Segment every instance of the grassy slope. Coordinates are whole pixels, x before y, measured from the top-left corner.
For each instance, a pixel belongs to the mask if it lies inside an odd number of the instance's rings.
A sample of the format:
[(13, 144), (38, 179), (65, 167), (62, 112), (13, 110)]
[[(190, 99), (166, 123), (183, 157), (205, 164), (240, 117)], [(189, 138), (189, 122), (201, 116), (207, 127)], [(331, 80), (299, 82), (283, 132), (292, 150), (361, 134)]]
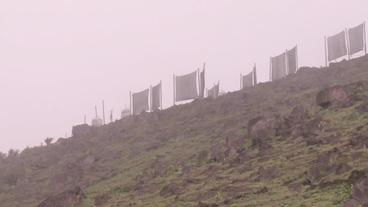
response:
[[(25, 174), (16, 186), (0, 186), (0, 198), (1, 206), (35, 206), (46, 197), (76, 184), (84, 186), (88, 197), (83, 203), (82, 207), (99, 206), (197, 206), (199, 201), (227, 206), (341, 206), (350, 194), (350, 184), (346, 181), (353, 170), (359, 170), (368, 167), (368, 152), (364, 149), (349, 150), (345, 148), (358, 127), (365, 129), (368, 118), (367, 114), (356, 112), (354, 108), (358, 103), (351, 107), (339, 110), (322, 109), (315, 105), (315, 95), (322, 88), (338, 84), (345, 84), (368, 79), (368, 57), (348, 62), (342, 63), (327, 69), (302, 69), (297, 74), (291, 75), (284, 80), (261, 84), (256, 87), (228, 94), (215, 100), (209, 99), (195, 101), (191, 104), (173, 107), (164, 111), (133, 117), (113, 123), (100, 129), (95, 136), (71, 140), (68, 145), (55, 145), (25, 150), (21, 155), (25, 168)], [(319, 138), (336, 138), (336, 142), (325, 144), (308, 146), (304, 140), (278, 136), (271, 139), (272, 148), (265, 153), (251, 147), (251, 140), (247, 133), (248, 121), (258, 116), (271, 117), (276, 115), (287, 116), (293, 107), (301, 104), (307, 108), (312, 118), (319, 116), (328, 123), (318, 135)], [(305, 181), (307, 172), (320, 154), (330, 151), (335, 148), (345, 149), (336, 161), (347, 163), (354, 168), (340, 175), (332, 173), (323, 176), (322, 182), (327, 184), (322, 187), (315, 187), (300, 184), (297, 190), (291, 188), (291, 184), (299, 184)], [(245, 153), (237, 157), (230, 157), (222, 162), (216, 162), (209, 159), (214, 145), (221, 145), (229, 137), (245, 138)], [(259, 167), (270, 169), (276, 173), (273, 179), (257, 179)], [(93, 156), (97, 160), (91, 165), (83, 164), (83, 160), (88, 156)], [(40, 162), (46, 167), (38, 168), (32, 167)], [(353, 159), (352, 154), (359, 154), (359, 159)], [(166, 188), (170, 193), (166, 195), (161, 193)]]

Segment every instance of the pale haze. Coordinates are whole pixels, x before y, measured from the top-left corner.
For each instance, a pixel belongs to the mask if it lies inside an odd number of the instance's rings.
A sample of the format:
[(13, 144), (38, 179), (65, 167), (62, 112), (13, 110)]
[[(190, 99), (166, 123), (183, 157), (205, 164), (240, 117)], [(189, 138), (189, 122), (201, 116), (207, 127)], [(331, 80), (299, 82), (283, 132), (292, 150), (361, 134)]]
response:
[(115, 118), (120, 117), (120, 112), (125, 106), (129, 106), (129, 91), (140, 91), (163, 80), (163, 96), (165, 108), (172, 106), (172, 73), (179, 75), (191, 72), (207, 62), (207, 86), (218, 80), (221, 82), (221, 89), (227, 91), (239, 90), (239, 74), (251, 71), (253, 63), (257, 63), (258, 75), (261, 82), (268, 81), (269, 58), (281, 53), (297, 44), (299, 48), (299, 66), (320, 66), (324, 64), (324, 35), (332, 35), (348, 27), (355, 26), (368, 19), (368, 0), (341, 1), (337, 0), (280, 0), (276, 1), (216, 0), (98, 0), (9, 0), (0, 2), (0, 88), (2, 117), (0, 121), (0, 151), (6, 151), (12, 148), (21, 150), (28, 146), (37, 146), (47, 137), (59, 138), (71, 134), (72, 125), (82, 124), (85, 113), (89, 123), (94, 114), (94, 106), (98, 105), (101, 115), (101, 101), (105, 99), (106, 111), (113, 109)]

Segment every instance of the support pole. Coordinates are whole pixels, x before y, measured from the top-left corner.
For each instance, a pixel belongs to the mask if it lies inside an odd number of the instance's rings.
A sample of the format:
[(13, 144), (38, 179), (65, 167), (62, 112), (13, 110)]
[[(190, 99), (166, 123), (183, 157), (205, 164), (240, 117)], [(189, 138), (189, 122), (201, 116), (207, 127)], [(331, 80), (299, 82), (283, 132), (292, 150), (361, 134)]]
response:
[[(201, 83), (201, 94), (203, 91), (203, 99), (205, 96), (204, 92), (205, 88), (205, 81), (206, 83), (205, 79), (206, 75), (205, 69), (206, 71), (206, 64), (204, 61), (203, 66), (203, 82), (202, 82)], [(201, 82), (202, 80), (201, 78)]]
[(160, 79), (160, 109), (163, 110), (162, 96), (162, 82)]
[(324, 39), (324, 43), (325, 53), (325, 65), (327, 69), (328, 66), (328, 49), (327, 38), (325, 35)]
[(95, 117), (98, 118), (97, 107), (96, 105), (95, 108)]
[(257, 71), (256, 67), (257, 67), (256, 63), (254, 63), (253, 74), (253, 80), (254, 86), (258, 84), (257, 75)]
[(272, 67), (272, 57), (270, 57), (270, 61), (269, 74), (269, 80), (272, 81), (273, 81)]
[(240, 90), (244, 89), (243, 88), (243, 79), (242, 81), (243, 77), (242, 79), (242, 72), (240, 75)]
[(198, 98), (201, 92), (201, 83), (200, 70), (201, 69), (197, 68), (197, 74), (198, 86), (199, 90), (197, 91), (199, 91), (198, 95), (197, 99)]
[(132, 94), (130, 90), (129, 95), (130, 104), (129, 102), (130, 108), (130, 115), (133, 115), (132, 106)]
[(349, 34), (347, 28), (345, 28), (345, 35), (346, 39), (345, 37), (345, 42), (347, 46), (348, 61), (349, 60), (351, 59), (351, 57), (350, 45)]
[(364, 36), (363, 34), (364, 40), (364, 50), (366, 56), (367, 54), (367, 50), (366, 35), (366, 22), (364, 22), (364, 27), (363, 28)]
[(113, 110), (111, 110), (110, 113), (110, 123), (114, 122), (113, 121)]
[(107, 124), (106, 123), (105, 116), (105, 108), (104, 101), (103, 99), (102, 104), (103, 118), (103, 125)]
[(175, 106), (176, 102), (176, 79), (175, 81), (176, 78), (174, 74), (173, 76), (173, 106)]
[(288, 55), (288, 51), (286, 48), (285, 55), (285, 61), (284, 59), (286, 68), (285, 70), (285, 74), (283, 78), (287, 76), (287, 74), (288, 76), (290, 71), (289, 68), (288, 58), (289, 60)]
[(149, 111), (152, 112), (153, 112), (153, 101), (152, 97), (153, 93), (152, 89), (152, 85), (150, 85), (149, 92)]
[(86, 117), (86, 115), (84, 115), (84, 124), (87, 124)]
[(296, 45), (296, 71), (294, 72), (297, 72), (299, 68), (299, 60), (298, 49), (298, 45)]

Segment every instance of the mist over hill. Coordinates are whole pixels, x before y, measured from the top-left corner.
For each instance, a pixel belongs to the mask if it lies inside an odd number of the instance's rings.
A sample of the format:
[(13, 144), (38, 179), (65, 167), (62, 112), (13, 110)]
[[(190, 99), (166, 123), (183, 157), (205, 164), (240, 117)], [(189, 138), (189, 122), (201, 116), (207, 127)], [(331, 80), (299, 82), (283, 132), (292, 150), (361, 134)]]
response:
[(361, 206), (368, 205), (368, 169), (368, 152), (366, 147), (368, 143), (368, 56), (335, 64), (327, 68), (313, 68), (303, 67), (296, 73), (274, 82), (262, 83), (254, 87), (226, 94), (215, 99), (209, 98), (195, 100), (189, 104), (175, 106), (165, 110), (131, 117), (97, 128), (82, 126), (75, 128), (74, 136), (67, 139), (60, 139), (48, 145), (26, 149), (20, 153), (12, 151), (7, 155), (2, 155), (0, 159), (0, 206), (15, 207), (79, 206), (83, 207), (132, 206), (198, 206), (202, 207), (229, 206)]

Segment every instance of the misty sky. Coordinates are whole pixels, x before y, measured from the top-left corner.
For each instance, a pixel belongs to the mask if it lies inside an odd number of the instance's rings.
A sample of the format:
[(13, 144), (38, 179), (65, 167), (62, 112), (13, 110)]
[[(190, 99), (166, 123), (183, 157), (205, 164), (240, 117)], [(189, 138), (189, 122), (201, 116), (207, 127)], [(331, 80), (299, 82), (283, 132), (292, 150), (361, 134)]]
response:
[(115, 119), (125, 106), (129, 106), (129, 90), (140, 91), (163, 80), (164, 107), (169, 107), (172, 103), (172, 74), (185, 74), (193, 71), (205, 61), (207, 65), (207, 86), (218, 80), (221, 80), (221, 89), (231, 91), (239, 89), (239, 74), (250, 72), (253, 63), (257, 63), (259, 81), (268, 81), (269, 57), (274, 56), (298, 44), (299, 48), (299, 65), (319, 66), (324, 64), (324, 53), (323, 36), (339, 32), (345, 28), (357, 25), (368, 19), (368, 0), (343, 1), (339, 0), (259, 0), (255, 1), (237, 0), (70, 0), (2, 0), (0, 4), (0, 86), (2, 119), (0, 121), (0, 151), (6, 151), (11, 148), (22, 149), (27, 146), (39, 145), (46, 137), (63, 138), (67, 132), (70, 136), (72, 126), (83, 122), (83, 115), (87, 114), (88, 121), (93, 117), (95, 104), (101, 105), (101, 99), (105, 100), (107, 111), (113, 108)]

